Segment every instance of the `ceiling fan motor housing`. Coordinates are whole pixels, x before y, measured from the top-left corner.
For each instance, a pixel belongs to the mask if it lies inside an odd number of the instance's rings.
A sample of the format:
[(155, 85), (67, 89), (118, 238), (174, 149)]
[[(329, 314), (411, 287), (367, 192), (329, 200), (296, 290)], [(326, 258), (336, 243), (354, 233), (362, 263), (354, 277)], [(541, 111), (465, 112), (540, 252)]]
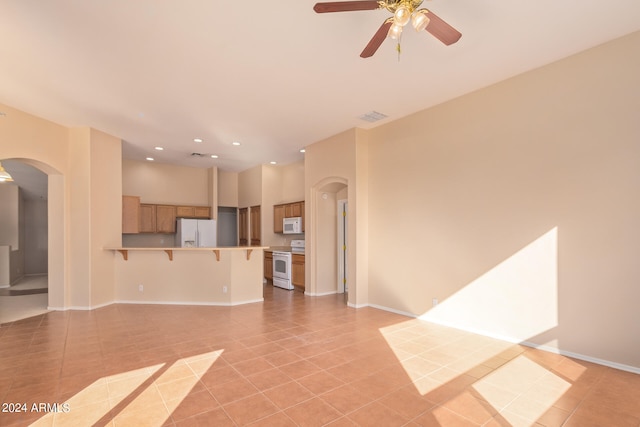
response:
[(408, 8), (411, 13), (420, 6), (423, 2), (423, 0), (380, 0), (379, 3), (381, 8), (385, 8), (390, 12), (395, 14), (396, 10), (401, 6), (404, 6)]

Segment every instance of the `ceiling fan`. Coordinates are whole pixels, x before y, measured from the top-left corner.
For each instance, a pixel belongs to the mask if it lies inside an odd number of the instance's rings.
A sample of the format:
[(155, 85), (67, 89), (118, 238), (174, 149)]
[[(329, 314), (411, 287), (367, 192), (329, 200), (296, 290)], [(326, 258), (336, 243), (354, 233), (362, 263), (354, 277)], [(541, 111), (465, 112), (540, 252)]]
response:
[(435, 37), (446, 45), (451, 45), (460, 39), (461, 33), (448, 24), (428, 9), (418, 9), (424, 0), (358, 0), (354, 1), (330, 2), (315, 3), (314, 12), (322, 13), (385, 9), (394, 15), (385, 20), (359, 56), (363, 58), (371, 57), (377, 50), (387, 36), (397, 41), (397, 50), (400, 54), (400, 41), (403, 29), (410, 21), (416, 31), (426, 30)]

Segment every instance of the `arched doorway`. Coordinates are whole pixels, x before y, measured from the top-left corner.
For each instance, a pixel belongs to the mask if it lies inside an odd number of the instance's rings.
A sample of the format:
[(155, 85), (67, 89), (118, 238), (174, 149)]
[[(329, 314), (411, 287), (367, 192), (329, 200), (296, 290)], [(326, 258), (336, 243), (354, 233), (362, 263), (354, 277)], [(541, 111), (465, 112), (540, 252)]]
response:
[(344, 293), (346, 303), (348, 296), (349, 284), (346, 279), (348, 274), (347, 257), (348, 245), (346, 241), (346, 219), (341, 212), (346, 206), (348, 197), (348, 185), (346, 179), (339, 177), (330, 177), (321, 181), (311, 189), (311, 205), (313, 221), (313, 226), (311, 268), (311, 295), (322, 295)]
[(64, 287), (64, 235), (63, 206), (64, 192), (62, 175), (52, 167), (35, 159), (14, 158), (1, 160), (3, 165), (11, 174), (15, 181), (9, 185), (15, 185), (21, 187), (20, 208), (19, 240), (12, 267), (15, 271), (11, 272), (14, 277), (26, 279), (25, 289), (37, 289), (47, 285), (48, 292), (45, 298), (32, 298), (33, 303), (27, 302), (25, 307), (15, 307), (11, 316), (29, 317), (51, 309), (61, 309), (65, 308)]

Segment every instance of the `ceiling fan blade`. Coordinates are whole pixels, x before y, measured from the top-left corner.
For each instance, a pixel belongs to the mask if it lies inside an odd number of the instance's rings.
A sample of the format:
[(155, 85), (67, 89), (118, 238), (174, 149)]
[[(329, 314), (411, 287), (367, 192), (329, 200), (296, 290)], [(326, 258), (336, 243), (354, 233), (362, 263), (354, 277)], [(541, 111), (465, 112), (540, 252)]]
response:
[(427, 10), (428, 12), (427, 16), (430, 18), (430, 23), (427, 25), (426, 30), (446, 45), (450, 45), (456, 42), (460, 39), (462, 34), (447, 23), (429, 10)]
[(367, 58), (373, 56), (385, 39), (393, 22), (393, 18), (389, 18), (383, 23), (377, 31), (359, 56), (363, 58)]
[(358, 1), (327, 2), (318, 3), (314, 4), (314, 11), (318, 13), (339, 12), (350, 11), (373, 10), (378, 9), (380, 6), (377, 0), (362, 0)]

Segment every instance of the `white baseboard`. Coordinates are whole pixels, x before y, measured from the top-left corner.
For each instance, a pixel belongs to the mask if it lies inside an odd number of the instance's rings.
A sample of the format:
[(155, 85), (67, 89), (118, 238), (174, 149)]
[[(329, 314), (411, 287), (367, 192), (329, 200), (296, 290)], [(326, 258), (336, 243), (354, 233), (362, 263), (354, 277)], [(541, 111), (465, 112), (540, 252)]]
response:
[(128, 304), (151, 305), (181, 305), (204, 306), (234, 306), (262, 302), (265, 300), (261, 298), (259, 299), (242, 301), (234, 302), (205, 302), (183, 301), (146, 301), (126, 300), (122, 300), (114, 301), (114, 304)]
[(264, 302), (263, 298), (243, 301), (229, 303), (223, 302), (203, 302), (181, 301), (164, 301), (160, 302), (156, 301), (145, 301), (123, 300), (119, 300), (94, 306), (91, 307), (87, 306), (52, 307), (51, 306), (47, 307), (47, 310), (54, 311), (67, 311), (71, 310), (88, 311), (97, 309), (115, 304), (124, 304), (155, 305), (177, 305), (212, 306), (233, 306), (253, 303)]
[(431, 320), (422, 319), (414, 314), (374, 304), (367, 304), (371, 307), (391, 312), (412, 318), (416, 318), (428, 322), (465, 331), (479, 335), (488, 337), (508, 342), (515, 344), (519, 344), (544, 351), (593, 363), (609, 367), (616, 369), (630, 372), (640, 374), (640, 368), (590, 356), (563, 350), (553, 347), (520, 340), (511, 337), (494, 334), (490, 334), (484, 331), (460, 327), (459, 325)]
[[(349, 307), (358, 309), (363, 308), (370, 306), (369, 304), (355, 304), (347, 302), (347, 304)], [(376, 308), (378, 307), (375, 307), (371, 306), (371, 307)]]
[(307, 292), (305, 289), (305, 295), (312, 296), (322, 296), (333, 295), (337, 294), (337, 291), (332, 291), (320, 293), (313, 293)]

